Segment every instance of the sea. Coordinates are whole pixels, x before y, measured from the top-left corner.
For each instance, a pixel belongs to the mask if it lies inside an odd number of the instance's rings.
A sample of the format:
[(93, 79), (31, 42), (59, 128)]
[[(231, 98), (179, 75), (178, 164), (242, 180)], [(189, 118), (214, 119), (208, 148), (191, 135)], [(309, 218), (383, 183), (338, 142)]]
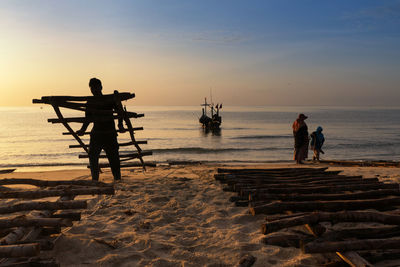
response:
[[(236, 164), (247, 163), (253, 164), (266, 163), (293, 162), (293, 138), (291, 126), (300, 112), (308, 116), (306, 122), (310, 133), (321, 125), (326, 140), (323, 149), (325, 153), (321, 159), (334, 160), (355, 160), (400, 161), (400, 107), (366, 107), (252, 106), (224, 106), (221, 110), (222, 121), (221, 130), (217, 132), (205, 131), (198, 122), (202, 110), (200, 106), (127, 106), (127, 110), (139, 113), (145, 113), (144, 117), (132, 120), (134, 127), (144, 127), (144, 131), (137, 131), (135, 135), (137, 140), (147, 140), (149, 144), (141, 145), (143, 150), (153, 151), (153, 156), (146, 156), (144, 160), (161, 164), (172, 162), (200, 162)], [(57, 118), (51, 107), (44, 105), (33, 105), (29, 107), (0, 107), (0, 169), (15, 168), (19, 171), (29, 171), (86, 168), (88, 160), (77, 158), (83, 152), (82, 148), (69, 148), (69, 145), (77, 144), (72, 136), (61, 134), (66, 131), (63, 125), (48, 123), (47, 118)], [(82, 116), (82, 112), (66, 110), (62, 110), (64, 117), (75, 117)], [(129, 135), (125, 133), (118, 136), (120, 142), (129, 141)], [(121, 147), (122, 153), (132, 151), (132, 147)], [(76, 130), (80, 128), (80, 124), (72, 123), (72, 128)], [(82, 139), (87, 144), (89, 136)], [(312, 156), (311, 150), (308, 156)]]

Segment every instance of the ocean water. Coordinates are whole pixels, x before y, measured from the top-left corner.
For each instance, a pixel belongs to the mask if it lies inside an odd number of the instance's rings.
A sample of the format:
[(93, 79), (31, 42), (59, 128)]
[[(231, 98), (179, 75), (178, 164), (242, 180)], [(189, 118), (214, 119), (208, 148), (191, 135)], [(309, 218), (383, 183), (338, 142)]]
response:
[[(291, 126), (298, 113), (304, 113), (309, 117), (306, 121), (310, 133), (320, 126), (324, 128), (325, 141), (323, 159), (346, 160), (379, 160), (400, 161), (400, 108), (376, 107), (281, 107), (277, 106), (269, 107), (226, 106), (221, 110), (222, 120), (221, 131), (217, 133), (205, 132), (197, 121), (201, 113), (201, 106), (163, 107), (137, 106), (127, 106), (128, 111), (144, 113), (145, 117), (132, 120), (134, 127), (144, 126), (144, 131), (137, 131), (136, 140), (148, 140), (148, 145), (141, 145), (143, 150), (152, 150), (154, 155), (145, 157), (145, 160), (160, 163), (171, 161), (199, 161), (237, 163), (291, 162), (293, 157), (293, 139)], [(20, 171), (47, 169), (86, 168), (87, 159), (79, 159), (77, 155), (82, 153), (82, 148), (70, 149), (68, 145), (77, 143), (71, 136), (61, 134), (67, 130), (60, 124), (47, 123), (47, 119), (56, 117), (53, 110), (48, 106), (34, 105), (30, 107), (0, 107), (0, 168), (16, 168)], [(79, 116), (83, 113), (63, 110), (64, 116)], [(120, 134), (119, 141), (128, 141), (128, 134)], [(75, 130), (79, 129), (81, 124), (70, 124)], [(88, 137), (83, 138), (88, 144)], [(122, 150), (128, 150), (125, 146)]]

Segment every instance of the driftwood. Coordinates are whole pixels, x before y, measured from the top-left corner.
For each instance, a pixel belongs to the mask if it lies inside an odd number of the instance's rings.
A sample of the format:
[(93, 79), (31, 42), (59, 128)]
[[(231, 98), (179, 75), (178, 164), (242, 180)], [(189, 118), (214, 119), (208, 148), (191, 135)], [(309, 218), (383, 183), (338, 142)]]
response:
[(61, 231), (61, 227), (59, 226), (55, 226), (57, 227), (41, 227), (40, 235), (45, 236), (49, 236), (55, 234), (59, 234)]
[(16, 218), (8, 219), (0, 219), (0, 227), (3, 228), (23, 227), (36, 226), (52, 226), (50, 227), (59, 226), (72, 226), (72, 224), (71, 220), (66, 219), (62, 218), (34, 218), (18, 217), (14, 217)]
[(293, 193), (293, 192), (305, 194), (311, 194), (316, 192), (321, 193), (335, 193), (347, 191), (367, 191), (375, 189), (398, 189), (399, 185), (396, 183), (390, 183), (386, 184), (373, 184), (351, 185), (347, 185), (325, 186), (305, 187), (279, 188), (267, 188), (263, 187), (259, 188), (243, 189), (241, 191), (241, 196), (247, 196), (253, 193), (259, 193), (263, 194), (267, 193), (284, 194)]
[(306, 243), (302, 249), (304, 253), (317, 253), (336, 252), (334, 251), (342, 252), (349, 251), (366, 250), (389, 249), (398, 249), (400, 246), (400, 238), (395, 238), (391, 239), (372, 239), (356, 240), (352, 240), (332, 242), (311, 242), (307, 244)]
[(373, 267), (373, 265), (363, 258), (356, 252), (352, 251), (347, 251), (349, 252), (336, 252), (337, 255), (344, 261), (352, 267)]
[(51, 187), (61, 185), (69, 185), (88, 186), (111, 186), (108, 184), (91, 180), (57, 180), (51, 181), (47, 180), (27, 179), (11, 178), (9, 179), (0, 179), (0, 185), (22, 184), (27, 184), (42, 187)]
[(365, 258), (372, 263), (374, 263), (382, 261), (392, 260), (396, 260), (400, 259), (400, 249), (397, 249), (389, 250), (386, 249), (382, 251), (375, 251), (372, 253), (368, 251), (360, 251), (359, 254), (363, 257)]
[(275, 202), (267, 204), (261, 206), (251, 207), (250, 211), (253, 215), (262, 213), (267, 214), (281, 213), (283, 211), (326, 211), (354, 210), (365, 209), (373, 208), (379, 210), (387, 210), (391, 207), (395, 206), (400, 205), (400, 197), (388, 197), (390, 198), (378, 199), (354, 200), (350, 201), (346, 200), (324, 201), (313, 201), (291, 202)]
[(344, 178), (344, 179), (348, 177), (353, 178), (357, 177), (362, 178), (363, 177), (359, 175), (355, 176), (347, 176), (339, 175), (340, 171), (331, 171), (327, 172), (321, 172), (309, 174), (305, 173), (293, 173), (281, 174), (259, 173), (243, 173), (225, 174), (227, 173), (219, 174), (214, 174), (214, 178), (219, 181), (244, 179), (249, 180), (308, 180), (329, 179), (340, 178)]
[(260, 185), (283, 184), (301, 184), (310, 186), (320, 184), (334, 184), (332, 183), (341, 184), (345, 184), (359, 182), (357, 183), (379, 182), (379, 179), (375, 178), (367, 178), (363, 179), (360, 177), (346, 177), (346, 178), (339, 176), (333, 177), (312, 178), (298, 179), (241, 179), (230, 179), (219, 181), (224, 184), (232, 185), (237, 184)]
[(378, 212), (356, 211), (343, 211), (339, 212), (315, 212), (290, 218), (286, 218), (281, 220), (277, 220), (270, 222), (264, 223), (262, 226), (262, 233), (266, 234), (270, 233), (286, 228), (307, 224), (314, 224), (325, 221), (337, 223), (338, 222), (373, 222), (391, 225), (400, 225), (400, 215), (391, 215), (384, 213)]
[(95, 194), (100, 195), (105, 194), (109, 195), (113, 195), (115, 192), (113, 187), (100, 187), (96, 188), (86, 188), (78, 189), (74, 188), (70, 189), (46, 190), (28, 190), (20, 191), (0, 192), (0, 199), (9, 198), (32, 199), (51, 197), (60, 196), (65, 196), (88, 195), (93, 195)]
[(1, 266), (4, 267), (49, 267), (58, 267), (60, 266), (56, 261), (55, 259), (51, 259), (35, 258), (31, 258), (28, 260), (21, 261), (14, 263), (2, 263)]
[(293, 201), (301, 201), (324, 200), (352, 200), (367, 199), (383, 197), (392, 196), (400, 196), (400, 189), (382, 189), (380, 190), (375, 190), (367, 191), (352, 193), (330, 194), (318, 194), (320, 193), (312, 194), (257, 194), (257, 193), (249, 195), (249, 201), (266, 201), (270, 200)]
[(63, 211), (61, 212), (52, 214), (51, 217), (52, 218), (59, 218), (70, 219), (72, 221), (80, 221), (81, 219), (81, 212), (73, 212)]
[(76, 200), (72, 201), (68, 201), (50, 202), (31, 202), (23, 203), (7, 206), (0, 207), (0, 214), (4, 214), (22, 211), (33, 210), (49, 210), (72, 209), (83, 209), (87, 208), (87, 204), (86, 201), (82, 200)]
[(351, 238), (366, 239), (383, 238), (387, 238), (396, 237), (400, 236), (400, 226), (387, 226), (383, 227), (378, 227), (358, 228), (344, 229), (333, 231), (328, 232), (323, 235), (323, 240), (329, 240), (334, 241), (345, 240)]
[(349, 186), (374, 185), (383, 185), (383, 183), (378, 181), (370, 181), (366, 180), (368, 181), (354, 181), (339, 183), (336, 182), (332, 183), (328, 182), (320, 184), (315, 184), (293, 183), (289, 183), (267, 184), (255, 184), (239, 183), (233, 184), (233, 185), (229, 187), (232, 188), (235, 192), (239, 192), (242, 189), (246, 190), (247, 189), (256, 189), (261, 188), (259, 189), (270, 188), (297, 188), (295, 187), (304, 188), (313, 188), (322, 186), (326, 187), (328, 186), (332, 187), (343, 186), (351, 187)]
[(29, 257), (38, 255), (40, 251), (40, 245), (37, 243), (33, 243), (31, 244), (11, 245), (0, 246), (0, 257), (10, 258), (19, 257)]
[(322, 172), (329, 168), (328, 167), (324, 167), (322, 168), (284, 168), (264, 169), (260, 169), (256, 168), (250, 169), (252, 168), (246, 169), (236, 169), (222, 168), (218, 168), (217, 171), (219, 173), (243, 173), (262, 172), (273, 172), (271, 173), (278, 172)]
[(301, 233), (274, 233), (276, 234), (271, 234), (263, 238), (262, 238), (261, 242), (267, 245), (271, 245), (283, 247), (293, 247), (300, 248), (303, 243), (307, 243), (314, 240), (316, 238), (312, 235)]

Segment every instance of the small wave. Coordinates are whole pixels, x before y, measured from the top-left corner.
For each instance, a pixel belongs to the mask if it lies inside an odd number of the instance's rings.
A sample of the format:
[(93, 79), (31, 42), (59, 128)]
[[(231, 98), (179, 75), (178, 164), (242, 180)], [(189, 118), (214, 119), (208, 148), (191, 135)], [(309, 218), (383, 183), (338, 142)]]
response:
[(288, 138), (292, 138), (292, 136), (290, 135), (248, 135), (250, 136), (245, 136), (233, 137), (230, 139), (273, 139)]

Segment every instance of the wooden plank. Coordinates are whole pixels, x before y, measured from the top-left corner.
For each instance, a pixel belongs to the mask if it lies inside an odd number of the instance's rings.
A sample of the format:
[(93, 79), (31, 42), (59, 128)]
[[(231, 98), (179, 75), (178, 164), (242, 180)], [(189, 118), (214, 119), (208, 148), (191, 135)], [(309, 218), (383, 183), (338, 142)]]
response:
[(352, 240), (341, 241), (329, 242), (311, 242), (306, 244), (302, 247), (303, 253), (316, 253), (337, 252), (335, 251), (342, 252), (350, 251), (367, 250), (393, 249), (398, 249), (400, 246), (400, 238), (392, 238), (390, 239), (374, 239)]
[[(124, 129), (122, 130), (118, 129), (118, 130), (100, 131), (102, 132), (98, 131), (97, 133), (106, 134), (114, 133), (116, 131), (118, 133), (123, 133), (128, 132), (128, 129)], [(138, 131), (143, 130), (143, 127), (136, 127), (131, 129), (133, 130), (131, 131)], [(73, 133), (68, 132), (64, 132), (61, 134), (66, 135), (70, 135)], [(84, 132), (84, 135), (89, 135), (92, 133), (90, 132)], [(82, 145), (85, 146), (85, 144)]]
[(23, 257), (29, 257), (38, 255), (40, 251), (40, 245), (37, 243), (33, 243), (31, 244), (11, 245), (6, 245), (0, 246), (0, 257), (8, 258)]
[(222, 168), (218, 168), (217, 171), (219, 173), (242, 173), (261, 172), (303, 172), (301, 171), (306, 172), (304, 171), (311, 172), (322, 172), (328, 169), (328, 167), (325, 167), (321, 168), (272, 168), (268, 169), (256, 168), (240, 169)]
[(281, 188), (261, 188), (241, 189), (241, 195), (245, 196), (256, 193), (259, 194), (273, 193), (274, 194), (289, 194), (295, 192), (301, 194), (312, 194), (316, 192), (321, 193), (335, 193), (347, 191), (367, 191), (375, 189), (398, 189), (400, 184), (394, 183), (388, 183), (386, 184), (374, 184), (352, 185), (348, 186), (348, 185), (324, 186), (307, 187)]
[[(120, 158), (127, 158), (134, 159), (139, 157), (140, 156), (147, 156), (152, 155), (152, 151), (141, 151), (141, 153), (122, 154), (119, 155)], [(80, 153), (79, 158), (87, 158), (90, 157), (86, 154), (81, 154)], [(98, 158), (107, 158), (107, 156), (102, 154), (98, 156), (100, 157)]]
[[(48, 104), (61, 102), (72, 101), (86, 101), (90, 100), (94, 103), (99, 102), (110, 101), (114, 101), (114, 94), (105, 94), (101, 96), (42, 96), (40, 100), (38, 99), (34, 99), (31, 101), (35, 104), (40, 103)], [(134, 98), (136, 94), (132, 93), (128, 93), (122, 92), (124, 93), (119, 93), (120, 100), (123, 101)]]
[(84, 200), (75, 200), (71, 201), (48, 202), (28, 202), (5, 206), (0, 207), (0, 214), (5, 214), (17, 212), (21, 211), (42, 210), (50, 210), (73, 209), (86, 209), (87, 207), (87, 202)]
[(52, 181), (48, 180), (43, 180), (19, 178), (9, 178), (7, 179), (0, 179), (0, 185), (8, 185), (23, 184), (27, 184), (42, 187), (48, 187), (62, 185), (67, 185), (86, 186), (110, 186), (110, 184), (108, 184), (101, 182), (90, 180), (56, 180)]
[(115, 192), (113, 187), (99, 187), (97, 188), (76, 188), (45, 190), (34, 190), (12, 191), (0, 192), (0, 199), (8, 199), (12, 198), (27, 199), (34, 199), (50, 197), (61, 196), (65, 196), (88, 195), (95, 195), (93, 194), (102, 195), (102, 194), (109, 195), (113, 195)]
[(290, 202), (275, 202), (263, 205), (249, 208), (252, 215), (261, 214), (270, 214), (281, 213), (284, 211), (301, 211), (299, 212), (308, 211), (331, 211), (329, 212), (344, 210), (358, 210), (367, 209), (386, 210), (390, 207), (400, 205), (400, 197), (390, 197), (382, 199), (351, 200), (318, 201), (312, 201)]
[[(55, 124), (56, 123), (61, 123), (64, 121), (68, 123), (79, 123), (90, 122), (107, 121), (110, 119), (107, 117), (97, 117), (92, 119), (84, 117), (72, 117), (70, 118), (64, 118), (63, 120), (58, 118), (52, 118), (48, 119), (48, 122), (51, 123)], [(125, 116), (126, 116), (129, 118), (137, 118), (144, 117), (144, 114), (139, 114), (132, 112), (126, 112)], [(113, 119), (119, 119), (119, 116), (117, 115), (113, 115)]]
[[(131, 141), (129, 142), (120, 143), (118, 144), (120, 147), (133, 145), (135, 144)], [(79, 145), (69, 145), (69, 148), (78, 148), (82, 147), (82, 146), (78, 144)], [(142, 141), (136, 141), (136, 144), (147, 144), (148, 142), (144, 140)], [(84, 145), (87, 147), (89, 147), (89, 145)]]
[(70, 219), (64, 218), (30, 218), (23, 216), (19, 216), (11, 219), (0, 219), (0, 227), (3, 228), (23, 227), (38, 226), (59, 227), (57, 226), (66, 227), (72, 226), (72, 223)]
[(400, 225), (400, 215), (396, 215), (388, 214), (380, 212), (360, 211), (343, 211), (339, 212), (317, 212), (309, 213), (295, 217), (291, 218), (286, 218), (265, 223), (262, 226), (262, 232), (265, 234), (281, 230), (282, 229), (301, 225), (310, 224), (315, 224), (321, 222), (336, 222), (334, 223), (343, 222), (372, 222), (385, 224), (392, 225)]
[(13, 168), (15, 169), (4, 169), (0, 170), (0, 174), (2, 174), (11, 173), (15, 171), (17, 169)]
[[(124, 168), (137, 167), (142, 167), (142, 163), (139, 163), (137, 162), (135, 163), (121, 164), (120, 168)], [(144, 162), (145, 166), (152, 167), (156, 167), (156, 163), (154, 162)], [(102, 167), (100, 168), (108, 168), (110, 167), (108, 163), (103, 163), (105, 164), (98, 164)], [(87, 168), (90, 168), (90, 166), (87, 166)]]
[(269, 201), (273, 200), (290, 201), (301, 201), (324, 200), (353, 200), (368, 199), (385, 197), (390, 196), (400, 196), (400, 189), (381, 189), (379, 190), (375, 190), (358, 192), (330, 194), (320, 194), (318, 193), (312, 194), (257, 194), (257, 193), (249, 195), (249, 201)]

